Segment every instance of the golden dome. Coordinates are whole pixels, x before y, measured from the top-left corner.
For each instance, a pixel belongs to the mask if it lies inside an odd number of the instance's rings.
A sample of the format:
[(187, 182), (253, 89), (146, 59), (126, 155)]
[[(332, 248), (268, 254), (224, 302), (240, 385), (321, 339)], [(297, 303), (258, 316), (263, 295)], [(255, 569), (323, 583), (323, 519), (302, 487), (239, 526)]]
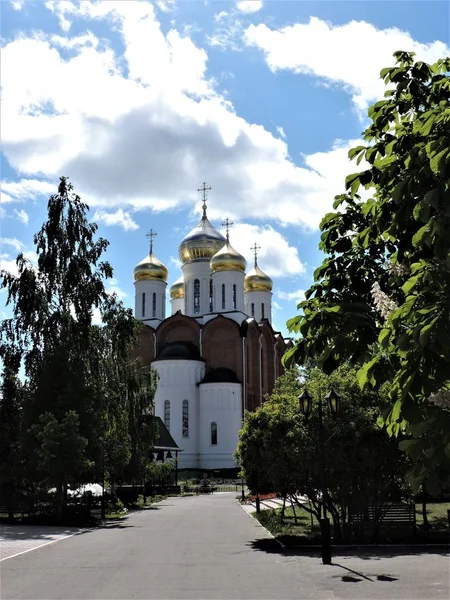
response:
[(134, 281), (150, 280), (161, 281), (167, 282), (168, 271), (165, 265), (154, 256), (153, 251), (142, 260), (138, 264), (134, 270)]
[(254, 266), (249, 272), (246, 276), (244, 282), (244, 293), (249, 292), (263, 291), (264, 292), (272, 292), (273, 283), (270, 277), (263, 272), (258, 266), (256, 262)]
[(227, 240), (225, 245), (211, 258), (210, 265), (212, 273), (219, 271), (240, 271), (245, 272), (246, 266), (247, 264), (245, 258), (232, 247)]
[(183, 299), (184, 297), (184, 280), (182, 275), (179, 279), (174, 282), (170, 288), (170, 298), (173, 299)]
[(204, 214), (198, 225), (188, 234), (185, 237), (180, 244), (179, 249), (179, 257), (183, 264), (193, 261), (198, 260), (210, 259), (226, 244), (226, 240), (222, 234), (213, 227), (207, 218), (204, 210)]

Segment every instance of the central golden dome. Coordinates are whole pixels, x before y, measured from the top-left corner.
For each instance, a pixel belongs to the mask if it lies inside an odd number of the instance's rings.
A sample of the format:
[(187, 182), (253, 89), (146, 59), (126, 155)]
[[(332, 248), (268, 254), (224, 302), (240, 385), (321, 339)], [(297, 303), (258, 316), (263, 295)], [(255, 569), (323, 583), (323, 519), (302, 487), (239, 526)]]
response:
[(226, 240), (223, 235), (212, 226), (205, 213), (198, 225), (188, 234), (185, 237), (180, 244), (179, 249), (179, 257), (183, 264), (197, 260), (209, 260), (226, 244)]
[(179, 279), (174, 282), (170, 288), (170, 298), (173, 299), (183, 299), (184, 297), (184, 280), (182, 275)]
[(168, 271), (165, 265), (154, 256), (153, 252), (150, 252), (150, 254), (137, 264), (134, 270), (134, 281), (153, 280), (166, 282), (168, 277)]
[(273, 283), (270, 277), (263, 272), (258, 266), (256, 262), (255, 262), (254, 266), (249, 272), (246, 276), (244, 282), (244, 293), (249, 292), (254, 292), (259, 291), (270, 292), (272, 291)]
[(225, 245), (211, 258), (210, 265), (212, 273), (219, 271), (238, 271), (245, 272), (246, 266), (247, 266), (246, 259), (231, 246), (227, 240)]

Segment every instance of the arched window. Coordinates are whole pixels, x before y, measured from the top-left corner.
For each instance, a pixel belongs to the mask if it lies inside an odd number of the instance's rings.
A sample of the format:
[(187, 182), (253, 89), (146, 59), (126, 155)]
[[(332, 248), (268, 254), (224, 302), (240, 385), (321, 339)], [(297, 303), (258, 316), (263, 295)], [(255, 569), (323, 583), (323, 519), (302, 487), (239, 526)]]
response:
[(225, 309), (226, 305), (225, 287), (225, 284), (222, 284), (222, 309)]
[(265, 307), (263, 302), (261, 305), (261, 319), (264, 319), (265, 317)]
[(200, 280), (196, 279), (194, 281), (194, 314), (196, 314), (200, 313)]
[(251, 303), (251, 316), (254, 317), (255, 315), (255, 304), (253, 303)]
[(152, 315), (154, 319), (156, 316), (156, 293), (153, 293), (152, 304)]
[(211, 278), (210, 281), (210, 289), (209, 293), (210, 305), (210, 311), (212, 314), (213, 310), (213, 283)]
[(217, 445), (217, 424), (216, 422), (212, 422), (211, 425), (211, 445)]
[(236, 291), (236, 284), (233, 284), (233, 309), (235, 309), (237, 308)]
[(165, 400), (164, 407), (164, 424), (169, 432), (170, 430), (170, 402), (169, 400)]
[(184, 399), (182, 405), (182, 437), (184, 438), (188, 438), (189, 436), (189, 405), (188, 400)]
[(146, 296), (144, 292), (142, 295), (142, 317), (145, 317), (145, 308)]

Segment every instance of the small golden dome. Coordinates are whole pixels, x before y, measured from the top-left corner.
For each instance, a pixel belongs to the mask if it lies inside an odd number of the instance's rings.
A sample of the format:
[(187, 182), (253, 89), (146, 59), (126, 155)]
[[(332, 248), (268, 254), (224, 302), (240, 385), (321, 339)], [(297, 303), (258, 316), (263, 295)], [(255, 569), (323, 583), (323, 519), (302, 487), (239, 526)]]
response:
[(185, 264), (192, 261), (210, 259), (226, 244), (226, 240), (222, 234), (214, 228), (204, 214), (200, 222), (181, 242), (179, 248), (179, 257), (183, 264)]
[(165, 265), (154, 256), (153, 252), (152, 252), (138, 263), (134, 270), (134, 280), (136, 281), (149, 280), (162, 281), (166, 282), (168, 277), (168, 271)]
[(271, 292), (273, 285), (271, 278), (262, 271), (255, 262), (254, 266), (249, 272), (246, 276), (244, 282), (244, 293), (249, 292), (263, 291), (264, 292)]
[(184, 297), (184, 280), (182, 275), (179, 279), (174, 282), (170, 288), (170, 298), (173, 299), (183, 299)]
[(246, 266), (247, 264), (245, 258), (239, 253), (227, 242), (211, 259), (210, 264), (211, 270), (213, 273), (219, 271), (240, 271), (245, 272)]

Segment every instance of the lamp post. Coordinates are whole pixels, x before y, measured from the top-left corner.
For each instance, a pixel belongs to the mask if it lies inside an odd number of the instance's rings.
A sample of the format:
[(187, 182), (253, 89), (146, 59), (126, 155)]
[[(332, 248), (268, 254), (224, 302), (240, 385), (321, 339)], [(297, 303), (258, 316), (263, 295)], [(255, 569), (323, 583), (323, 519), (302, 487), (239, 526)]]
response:
[[(330, 524), (327, 512), (328, 496), (328, 489), (326, 476), (325, 459), (325, 446), (323, 422), (323, 412), (322, 395), (319, 387), (318, 394), (319, 441), (319, 466), (322, 497), (323, 511), (321, 514), (320, 522), (322, 546), (322, 560), (323, 564), (331, 564), (332, 560), (331, 555), (331, 547)], [(307, 419), (312, 411), (312, 398), (306, 389), (298, 397), (300, 408)], [(339, 410), (340, 396), (333, 390), (331, 390), (325, 397), (330, 411), (335, 418)]]

